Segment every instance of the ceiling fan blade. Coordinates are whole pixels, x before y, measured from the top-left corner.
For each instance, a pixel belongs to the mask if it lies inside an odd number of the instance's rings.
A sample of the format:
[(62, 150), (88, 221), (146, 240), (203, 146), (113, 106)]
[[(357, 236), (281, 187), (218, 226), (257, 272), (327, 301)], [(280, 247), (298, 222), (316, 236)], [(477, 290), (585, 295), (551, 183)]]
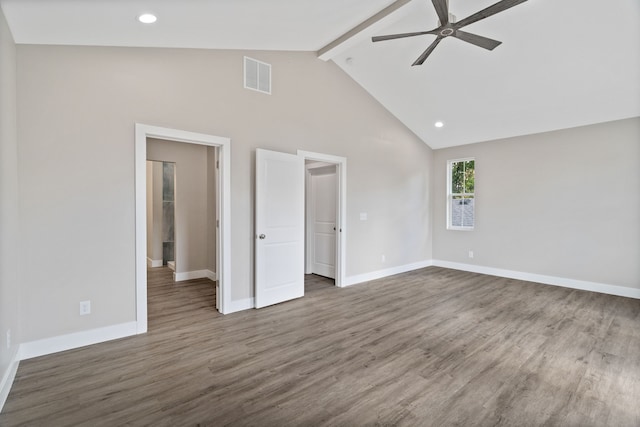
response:
[(464, 41), (470, 43), (488, 50), (492, 50), (499, 46), (502, 42), (481, 36), (475, 34), (464, 32), (460, 30), (456, 30), (452, 35), (452, 36)]
[(465, 18), (454, 24), (455, 29), (460, 28), (486, 18), (522, 3), (528, 0), (502, 0), (466, 18)]
[(443, 38), (444, 37), (438, 37), (417, 59), (411, 66), (422, 65), (435, 48), (440, 42)]
[(449, 23), (448, 0), (432, 0), (433, 5), (439, 18), (440, 24), (441, 26)]
[(430, 34), (433, 32), (431, 31), (423, 31), (421, 32), (406, 33), (389, 35), (377, 36), (372, 37), (372, 41), (375, 42), (401, 38), (417, 36), (426, 34)]

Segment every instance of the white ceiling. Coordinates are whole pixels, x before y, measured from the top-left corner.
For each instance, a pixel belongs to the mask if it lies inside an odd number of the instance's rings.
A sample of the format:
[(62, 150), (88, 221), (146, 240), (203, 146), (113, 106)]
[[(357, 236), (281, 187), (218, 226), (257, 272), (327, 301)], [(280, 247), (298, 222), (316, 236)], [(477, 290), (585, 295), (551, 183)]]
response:
[[(438, 148), (541, 132), (631, 117), (640, 116), (640, 0), (531, 0), (469, 26), (463, 30), (504, 42), (491, 52), (452, 38), (444, 39), (422, 66), (410, 67), (413, 62), (436, 37), (430, 35), (373, 43), (368, 38), (332, 59), (348, 73), (430, 146)], [(429, 30), (437, 26), (437, 17), (429, 0), (415, 0), (395, 13), (404, 15), (398, 22), (376, 34)], [(450, 8), (459, 20), (495, 2), (495, 0), (450, 0)], [(437, 130), (433, 125), (438, 119), (446, 126)], [(347, 57), (352, 57), (351, 66), (346, 63)]]
[[(376, 43), (369, 41), (372, 35), (429, 30), (437, 26), (437, 18), (430, 0), (414, 0), (351, 38), (327, 55), (433, 149), (640, 116), (640, 0), (532, 0), (466, 27), (466, 31), (503, 41), (501, 45), (491, 52), (452, 38), (445, 39), (422, 66), (410, 66), (435, 37), (428, 35)], [(16, 43), (212, 48), (316, 51), (391, 4), (392, 0), (13, 0), (0, 0)], [(498, 0), (450, 0), (450, 10), (460, 20)], [(158, 23), (143, 26), (134, 18), (148, 10), (158, 15)], [(432, 123), (441, 119), (446, 126), (437, 130)]]
[[(393, 2), (395, 0), (0, 0), (16, 43), (33, 44), (129, 46), (228, 49), (287, 50), (315, 51)], [(141, 25), (136, 18), (143, 13), (153, 12), (159, 19), (154, 25)]]

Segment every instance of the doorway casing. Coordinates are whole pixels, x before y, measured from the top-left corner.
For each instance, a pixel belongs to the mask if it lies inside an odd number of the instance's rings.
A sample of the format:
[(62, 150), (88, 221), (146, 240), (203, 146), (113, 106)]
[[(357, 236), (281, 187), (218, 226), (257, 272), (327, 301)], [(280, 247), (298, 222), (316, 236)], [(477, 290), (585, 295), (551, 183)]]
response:
[(217, 260), (217, 273), (220, 293), (217, 297), (219, 311), (224, 315), (231, 306), (230, 299), (231, 265), (230, 230), (230, 147), (231, 142), (229, 138), (197, 133), (136, 123), (135, 128), (135, 236), (136, 246), (135, 250), (136, 258), (136, 321), (138, 334), (147, 332), (148, 323), (147, 312), (146, 210), (146, 146), (147, 138), (154, 138), (178, 142), (210, 146), (218, 148), (219, 169), (216, 194), (217, 202), (217, 215), (219, 222), (217, 231), (219, 246), (216, 254)]
[(343, 157), (313, 152), (298, 150), (296, 154), (306, 160), (316, 161), (328, 163), (336, 165), (337, 193), (337, 197), (336, 236), (335, 286), (340, 287), (346, 286), (345, 272), (346, 264), (346, 253), (345, 246), (347, 229), (346, 226), (347, 194), (346, 190), (347, 186), (346, 182), (347, 172), (347, 159)]

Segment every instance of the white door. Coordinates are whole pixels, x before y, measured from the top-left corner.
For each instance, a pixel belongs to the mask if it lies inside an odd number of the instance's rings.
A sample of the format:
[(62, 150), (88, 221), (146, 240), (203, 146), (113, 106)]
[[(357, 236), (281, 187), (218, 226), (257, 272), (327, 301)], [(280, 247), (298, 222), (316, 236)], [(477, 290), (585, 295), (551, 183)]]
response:
[(336, 181), (335, 166), (331, 167), (334, 172), (326, 173), (317, 173), (312, 172), (311, 177), (312, 209), (310, 213), (312, 216), (311, 221), (313, 229), (312, 234), (313, 241), (312, 246), (312, 273), (331, 278), (335, 278), (336, 244)]
[(256, 275), (255, 298), (256, 308), (259, 308), (304, 296), (304, 159), (295, 155), (256, 149), (256, 221), (255, 266)]

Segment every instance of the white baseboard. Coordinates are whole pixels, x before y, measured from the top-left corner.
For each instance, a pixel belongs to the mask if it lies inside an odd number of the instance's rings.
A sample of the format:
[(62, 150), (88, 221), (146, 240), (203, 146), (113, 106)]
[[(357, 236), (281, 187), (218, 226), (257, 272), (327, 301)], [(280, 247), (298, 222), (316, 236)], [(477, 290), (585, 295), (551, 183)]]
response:
[(126, 323), (83, 331), (24, 343), (20, 347), (20, 360), (24, 360), (90, 345), (108, 341), (138, 334), (136, 321)]
[(348, 276), (342, 286), (349, 286), (382, 278), (414, 270), (431, 266), (435, 266), (507, 278), (575, 289), (583, 290), (618, 296), (640, 299), (640, 289), (626, 287), (559, 277), (501, 269), (476, 265), (451, 262), (439, 260), (428, 260), (424, 261), (372, 272), (353, 276)]
[(158, 260), (152, 260), (152, 259), (147, 257), (147, 266), (151, 268), (162, 267), (163, 265), (163, 261), (162, 259)]
[(167, 263), (167, 267), (172, 270), (175, 271), (175, 261), (168, 261)]
[(589, 291), (625, 297), (640, 299), (640, 289), (626, 287), (579, 280), (538, 274), (514, 271), (476, 265), (451, 262), (447, 261), (433, 260), (432, 265), (440, 267), (471, 272), (501, 277), (533, 282), (550, 285)]
[(255, 302), (253, 297), (245, 299), (239, 300), (235, 300), (230, 301), (230, 303), (225, 305), (225, 312), (222, 314), (229, 314), (241, 311), (255, 308)]
[(182, 273), (174, 272), (174, 281), (178, 282), (182, 281), (191, 280), (195, 279), (208, 278), (214, 281), (216, 280), (216, 273), (209, 270), (195, 270), (197, 271), (180, 272)]
[(427, 260), (418, 262), (390, 268), (382, 270), (379, 270), (368, 273), (346, 277), (342, 285), (344, 287), (349, 286), (382, 278), (406, 272), (431, 266), (433, 265), (432, 260)]
[(210, 270), (206, 270), (207, 272), (207, 276), (210, 280), (215, 281), (219, 280), (218, 279), (217, 277), (217, 273)]
[[(431, 266), (433, 261), (427, 260), (401, 266), (359, 275), (347, 277), (343, 283), (343, 287), (344, 287), (393, 275)], [(226, 304), (224, 315), (236, 312), (255, 308), (255, 301), (253, 297), (245, 299), (232, 301), (228, 304)]]
[(15, 351), (10, 363), (7, 369), (3, 374), (0, 383), (0, 412), (1, 412), (8, 396), (12, 386), (18, 369), (20, 358), (20, 346), (18, 346)]

